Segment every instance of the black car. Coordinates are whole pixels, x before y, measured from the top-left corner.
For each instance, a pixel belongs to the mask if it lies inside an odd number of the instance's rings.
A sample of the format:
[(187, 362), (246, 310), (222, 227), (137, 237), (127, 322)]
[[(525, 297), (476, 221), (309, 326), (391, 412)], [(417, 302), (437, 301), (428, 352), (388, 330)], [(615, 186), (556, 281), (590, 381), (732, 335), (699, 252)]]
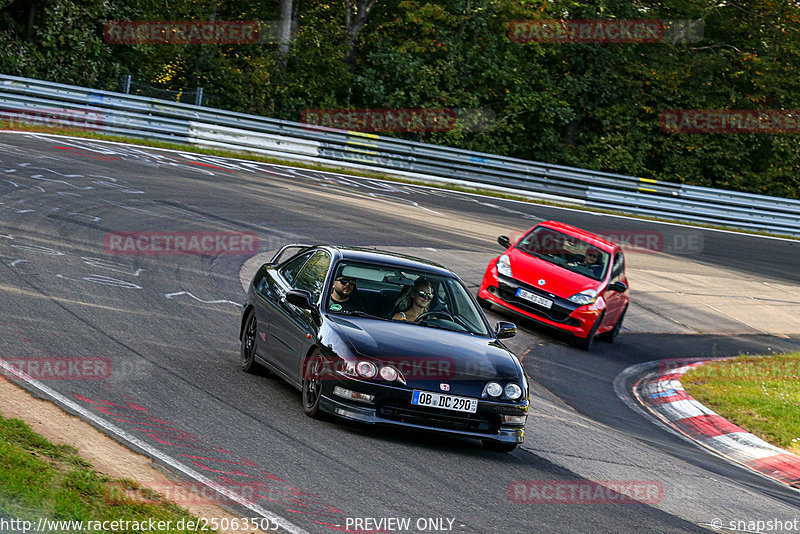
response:
[[(512, 451), (522, 440), (529, 407), (529, 387), (519, 360), (499, 340), (516, 334), (514, 323), (499, 322), (493, 330), (469, 290), (456, 275), (443, 266), (422, 259), (372, 249), (291, 244), (284, 247), (257, 271), (250, 285), (240, 327), (242, 368), (250, 373), (261, 365), (301, 390), (304, 411), (313, 418), (325, 413), (360, 422), (448, 433), (481, 439), (486, 447), (498, 451)], [(414, 322), (398, 320), (410, 293), (419, 293), (428, 304)], [(350, 286), (347, 302), (341, 303), (342, 287)], [(422, 282), (426, 291), (417, 291)]]

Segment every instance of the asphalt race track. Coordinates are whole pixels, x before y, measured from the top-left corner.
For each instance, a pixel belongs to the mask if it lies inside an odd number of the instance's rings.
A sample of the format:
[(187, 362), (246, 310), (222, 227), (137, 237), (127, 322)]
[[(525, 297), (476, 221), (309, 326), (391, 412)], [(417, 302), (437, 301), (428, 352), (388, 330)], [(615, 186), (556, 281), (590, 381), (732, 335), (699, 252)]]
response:
[[(256, 509), (280, 516), (285, 531), (328, 532), (344, 529), (347, 518), (408, 517), (424, 531), (489, 532), (703, 532), (713, 519), (762, 519), (800, 515), (800, 495), (714, 457), (654, 425), (626, 407), (613, 392), (612, 380), (629, 365), (658, 359), (800, 349), (799, 337), (761, 334), (691, 335), (656, 328), (628, 328), (614, 345), (598, 342), (588, 355), (541, 328), (519, 320), (520, 334), (508, 343), (522, 358), (536, 395), (523, 446), (511, 454), (490, 453), (473, 441), (366, 428), (304, 417), (298, 392), (274, 378), (249, 375), (239, 370), (240, 270), (251, 254), (191, 255), (108, 254), (106, 234), (118, 232), (255, 232), (263, 253), (289, 242), (322, 242), (385, 248), (439, 259), (476, 287), (486, 262), (500, 251), (495, 237), (552, 218), (592, 230), (659, 232), (665, 256), (746, 273), (787, 284), (800, 284), (800, 243), (682, 227), (331, 174), (76, 139), (5, 133), (0, 134), (0, 358), (74, 358), (95, 363), (75, 380), (41, 380), (62, 407), (114, 424), (100, 429), (125, 443), (118, 430), (136, 439), (132, 446), (186, 479), (189, 471), (215, 483), (240, 488), (248, 501), (233, 509), (251, 517)], [(512, 498), (515, 481), (583, 481), (589, 476), (595, 481), (647, 480), (663, 487), (663, 497), (649, 504), (519, 503)], [(689, 234), (704, 236), (702, 251), (681, 248)], [(23, 384), (38, 396), (54, 398), (35, 385)], [(660, 324), (656, 313), (647, 325)]]

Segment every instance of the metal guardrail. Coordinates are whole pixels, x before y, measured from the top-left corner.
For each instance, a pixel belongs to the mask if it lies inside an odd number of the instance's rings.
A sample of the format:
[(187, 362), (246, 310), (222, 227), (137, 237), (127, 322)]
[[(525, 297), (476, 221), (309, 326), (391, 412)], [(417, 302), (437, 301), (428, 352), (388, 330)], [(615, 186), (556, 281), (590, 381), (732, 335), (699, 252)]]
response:
[(635, 214), (800, 236), (800, 201), (794, 200), (693, 186), (549, 164), (356, 132), (338, 130), (222, 110), (5, 75), (0, 75), (0, 117), (13, 120), (53, 121), (103, 133), (195, 145), (253, 152), (291, 160), (312, 161), (360, 169), (374, 170), (418, 179), (458, 183), (520, 193), (528, 196)]

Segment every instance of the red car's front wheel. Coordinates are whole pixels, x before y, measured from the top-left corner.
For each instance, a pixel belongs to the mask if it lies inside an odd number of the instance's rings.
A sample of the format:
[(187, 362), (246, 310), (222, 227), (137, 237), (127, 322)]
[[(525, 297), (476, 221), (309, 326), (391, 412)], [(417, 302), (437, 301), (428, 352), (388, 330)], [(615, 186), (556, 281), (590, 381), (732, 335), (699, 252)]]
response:
[(601, 325), (605, 315), (605, 311), (604, 310), (594, 323), (586, 338), (576, 338), (575, 342), (575, 346), (585, 351), (589, 351), (591, 349), (597, 331), (600, 326)]

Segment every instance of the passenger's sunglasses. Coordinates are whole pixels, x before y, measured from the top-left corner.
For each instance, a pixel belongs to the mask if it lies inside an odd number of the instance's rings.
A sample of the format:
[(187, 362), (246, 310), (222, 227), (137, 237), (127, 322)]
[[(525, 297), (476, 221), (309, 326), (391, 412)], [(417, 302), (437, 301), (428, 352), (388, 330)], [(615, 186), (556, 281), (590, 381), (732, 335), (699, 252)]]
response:
[(593, 253), (586, 253), (585, 255), (588, 259), (588, 257), (597, 258), (599, 257), (599, 254)]
[(418, 292), (417, 290), (417, 295), (423, 298), (428, 300), (432, 299), (433, 295), (433, 293), (431, 292), (427, 292), (420, 290)]
[(356, 281), (356, 280), (352, 278), (348, 278), (340, 277), (335, 280), (343, 285), (355, 285)]

